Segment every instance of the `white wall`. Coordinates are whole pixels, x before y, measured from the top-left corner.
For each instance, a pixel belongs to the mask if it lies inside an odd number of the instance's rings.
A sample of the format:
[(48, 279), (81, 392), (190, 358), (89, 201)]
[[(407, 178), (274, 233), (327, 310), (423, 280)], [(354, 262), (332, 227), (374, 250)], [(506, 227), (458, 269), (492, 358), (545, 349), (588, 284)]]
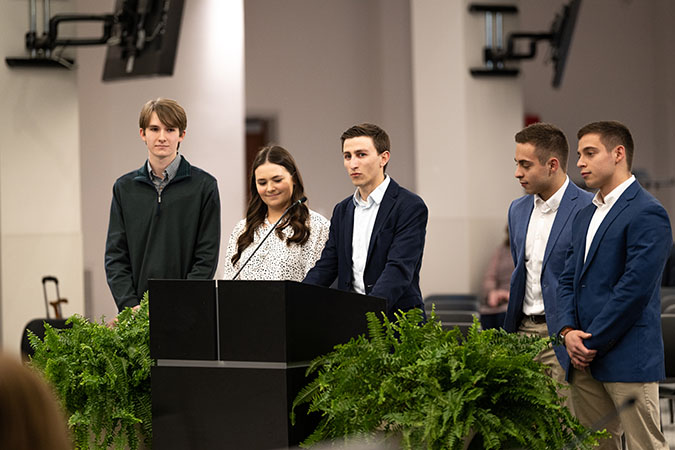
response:
[[(524, 108), (564, 128), (574, 150), (576, 129), (588, 121), (610, 118), (624, 120), (636, 137), (636, 167), (646, 169), (652, 177), (665, 178), (675, 175), (675, 61), (670, 57), (675, 36), (675, 3), (669, 0), (638, 1), (600, 0), (584, 1), (561, 91), (551, 90), (552, 68), (543, 65), (544, 51), (536, 61), (522, 63), (523, 75), (514, 80), (476, 80), (468, 76), (468, 67), (480, 64), (483, 26), (481, 18), (467, 13), (467, 2), (439, 0), (301, 1), (246, 0), (247, 112), (277, 115), (279, 122), (279, 142), (298, 156), (313, 207), (328, 215), (334, 203), (353, 190), (340, 164), (338, 135), (351, 124), (365, 119), (381, 123), (393, 139), (392, 175), (425, 197), (431, 213), (422, 280), (425, 295), (437, 291), (471, 291), (477, 288), (488, 253), (500, 239), (509, 201), (521, 194), (513, 178), (513, 134), (521, 127)], [(90, 317), (114, 314), (115, 308), (104, 279), (103, 254), (112, 182), (122, 173), (142, 165), (146, 151), (137, 134), (137, 115), (143, 102), (158, 95), (174, 97), (185, 105), (189, 116), (188, 136), (182, 148), (187, 158), (218, 176), (223, 204), (223, 238), (243, 213), (243, 1), (187, 0), (175, 77), (101, 84), (104, 48), (80, 49), (76, 72), (0, 69), (0, 131), (3, 137), (0, 147), (0, 307), (3, 347), (17, 352), (20, 331), (28, 319), (44, 315), (40, 278), (47, 273), (60, 277), (62, 295), (69, 299), (65, 313), (83, 312), (84, 284)], [(19, 0), (0, 0), (0, 48), (5, 56), (22, 54), (27, 23), (27, 3)], [(563, 1), (520, 0), (520, 24), (509, 29), (546, 30)], [(103, 12), (112, 9), (112, 0), (53, 1), (53, 11)], [(674, 215), (675, 191), (670, 187), (654, 192)]]
[[(222, 208), (223, 234), (229, 224), (240, 218), (243, 203), (244, 129), (243, 79), (243, 1), (187, 0), (185, 4), (174, 76), (103, 83), (101, 79), (105, 49), (100, 47), (79, 50), (78, 93), (80, 113), (82, 184), (82, 205), (84, 240), (84, 267), (87, 274), (87, 309), (90, 316), (97, 318), (104, 314), (109, 318), (117, 312), (105, 280), (104, 253), (112, 186), (117, 177), (142, 165), (147, 157), (147, 149), (138, 135), (138, 117), (141, 107), (147, 100), (161, 96), (176, 99), (186, 109), (188, 116), (187, 136), (181, 145), (181, 152), (191, 163), (208, 171), (218, 179)], [(112, 7), (109, 0), (81, 0), (78, 7), (81, 12), (105, 11)], [(221, 261), (227, 241), (226, 234), (221, 243)], [(222, 262), (217, 275), (222, 274)]]
[(484, 17), (468, 13), (468, 2), (449, 2), (445, 0), (411, 0), (412, 16), (414, 104), (418, 191), (429, 207), (430, 213), (425, 254), (421, 278), (423, 294), (478, 292), (489, 256), (503, 238), (509, 202), (520, 195), (520, 188), (513, 176), (514, 134), (522, 127), (523, 115), (521, 82), (514, 78), (471, 78), (468, 68), (482, 65), (481, 49), (484, 43)]
[(392, 158), (387, 170), (401, 185), (415, 189), (412, 105), (409, 0), (284, 0), (245, 0), (246, 63), (246, 110), (248, 115), (257, 115), (277, 118), (278, 132), (277, 141), (294, 155), (302, 173), (311, 208), (329, 217), (335, 204), (353, 192), (353, 187), (342, 166), (340, 134), (353, 124), (367, 121), (377, 123), (387, 131), (392, 140)]
[[(675, 21), (675, 4), (670, 0), (655, 0), (647, 2), (612, 0), (594, 0), (582, 2), (561, 88), (557, 90), (550, 88), (553, 71), (551, 64), (545, 65), (548, 44), (540, 44), (538, 59), (522, 63), (526, 112), (539, 114), (543, 120), (554, 123), (566, 132), (571, 145), (570, 174), (574, 179), (580, 180), (578, 169), (573, 165), (576, 161), (577, 130), (587, 123), (599, 120), (619, 120), (630, 128), (635, 141), (634, 169), (646, 172), (651, 178), (662, 179), (675, 176), (675, 126), (675, 62), (672, 57), (675, 34), (672, 25)], [(521, 29), (529, 31), (543, 31), (548, 29), (555, 15), (561, 8), (563, 1), (521, 0)], [(669, 210), (671, 217), (675, 214), (675, 187), (652, 191)]]
[[(46, 317), (41, 280), (44, 275), (54, 275), (59, 279), (61, 296), (68, 299), (68, 304), (63, 306), (64, 315), (83, 312), (82, 241), (80, 211), (79, 139), (76, 78), (75, 72), (59, 69), (10, 69), (4, 62), (4, 57), (25, 57), (24, 36), (28, 29), (28, 2), (0, 0), (0, 53), (3, 59), (0, 69), (0, 132), (2, 139), (0, 146), (0, 242), (1, 258), (0, 337), (3, 350), (18, 354), (22, 330), (29, 319)], [(73, 2), (63, 1), (53, 3), (52, 13), (73, 9)], [(50, 284), (50, 301), (56, 297)], [(42, 18), (38, 22), (38, 30), (42, 30)]]

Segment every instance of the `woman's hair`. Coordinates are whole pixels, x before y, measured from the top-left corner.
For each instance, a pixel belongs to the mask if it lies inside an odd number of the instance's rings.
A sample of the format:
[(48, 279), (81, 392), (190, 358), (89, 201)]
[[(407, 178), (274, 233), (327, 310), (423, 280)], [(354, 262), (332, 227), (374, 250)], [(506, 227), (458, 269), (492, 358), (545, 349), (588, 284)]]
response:
[(73, 449), (73, 444), (69, 435), (64, 414), (53, 393), (44, 380), (33, 370), (23, 365), (20, 361), (0, 354), (0, 448), (18, 450), (60, 450)]
[[(247, 210), (245, 227), (237, 242), (237, 250), (231, 259), (233, 265), (239, 261), (242, 253), (253, 242), (255, 231), (264, 223), (268, 208), (258, 193), (255, 175), (255, 170), (260, 166), (268, 162), (274, 164), (282, 166), (290, 173), (294, 184), (290, 200), (291, 205), (296, 202), (304, 196), (304, 187), (301, 176), (292, 155), (286, 150), (279, 146), (268, 146), (261, 149), (257, 154), (252, 166), (250, 177), (250, 191), (251, 195)], [(277, 228), (275, 232), (280, 239), (284, 239), (283, 229), (287, 226), (291, 226), (293, 233), (286, 241), (289, 246), (293, 243), (301, 245), (308, 240), (310, 233), (308, 222), (309, 211), (306, 205), (302, 203), (291, 210)]]

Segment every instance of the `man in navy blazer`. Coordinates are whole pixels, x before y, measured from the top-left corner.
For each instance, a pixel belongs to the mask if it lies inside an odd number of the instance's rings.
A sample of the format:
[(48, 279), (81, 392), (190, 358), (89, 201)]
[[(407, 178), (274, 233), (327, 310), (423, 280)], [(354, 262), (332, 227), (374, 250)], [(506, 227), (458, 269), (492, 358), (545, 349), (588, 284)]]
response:
[(578, 166), (588, 186), (599, 189), (591, 205), (581, 210), (574, 221), (572, 231), (573, 239), (567, 257), (564, 271), (559, 280), (558, 295), (560, 303), (560, 334), (572, 362), (568, 375), (576, 414), (582, 424), (591, 428), (609, 417), (609, 422), (604, 425), (612, 435), (612, 439), (602, 443), (601, 448), (621, 448), (620, 437), (624, 431), (629, 449), (669, 449), (660, 427), (658, 381), (665, 377), (663, 346), (660, 321), (660, 284), (663, 268), (672, 244), (672, 233), (668, 215), (659, 202), (640, 186), (631, 172), (633, 153), (633, 140), (628, 128), (617, 122), (596, 122), (585, 126), (578, 133)]
[(320, 258), (307, 275), (303, 282), (330, 287), (337, 277), (337, 289), (366, 294), (387, 299), (387, 316), (393, 320), (395, 312), (418, 308), (424, 310), (422, 297), (419, 285), (419, 277), (425, 240), (428, 209), (420, 197), (400, 186), (385, 173), (390, 156), (390, 144), (388, 134), (376, 125), (365, 123), (350, 128), (341, 135), (344, 165), (356, 189), (355, 193), (336, 205), (332, 214), (329, 237)]
[[(569, 149), (567, 140), (563, 132), (555, 126), (544, 123), (537, 123), (527, 127), (516, 134), (516, 167), (515, 176), (528, 194), (512, 202), (508, 215), (510, 245), (515, 267), (511, 280), (508, 309), (504, 325), (506, 331), (546, 337), (555, 336), (560, 329), (557, 322), (558, 302), (556, 296), (558, 278), (564, 267), (565, 257), (571, 238), (571, 225), (574, 217), (580, 209), (590, 204), (592, 195), (582, 190), (569, 180), (566, 171)], [(542, 351), (535, 359), (549, 366), (551, 376), (559, 382), (565, 384), (565, 371), (570, 362), (564, 346), (552, 346)], [(559, 393), (567, 398), (569, 393), (566, 389)], [(573, 407), (568, 400), (567, 405)]]

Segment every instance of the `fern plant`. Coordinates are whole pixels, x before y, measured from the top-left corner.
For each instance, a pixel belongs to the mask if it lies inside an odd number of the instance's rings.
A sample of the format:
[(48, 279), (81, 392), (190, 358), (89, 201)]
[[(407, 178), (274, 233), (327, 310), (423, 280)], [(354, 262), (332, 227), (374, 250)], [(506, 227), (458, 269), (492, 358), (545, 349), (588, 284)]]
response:
[(46, 324), (44, 341), (31, 333), (29, 337), (31, 345), (36, 351), (30, 363), (44, 373), (46, 379), (53, 385), (69, 416), (68, 422), (77, 449), (106, 449), (111, 448), (137, 450), (141, 437), (150, 448), (152, 432), (150, 384), (150, 371), (152, 364), (149, 348), (148, 298), (146, 293), (137, 312), (128, 307), (118, 315), (117, 324), (113, 327), (107, 327), (103, 320), (99, 323), (91, 322), (79, 315), (74, 315), (67, 321), (73, 324), (71, 329), (55, 329)]
[(486, 449), (517, 448), (537, 449), (558, 448), (588, 448), (606, 434), (587, 431), (570, 413), (556, 393), (556, 382), (546, 375), (542, 364), (534, 361), (533, 357), (548, 344), (549, 340), (507, 333), (502, 330), (481, 330), (476, 320), (465, 338), (458, 329), (445, 332), (433, 313), (429, 321), (421, 325), (421, 312), (415, 309), (397, 316), (397, 322), (390, 322), (385, 316), (381, 322), (372, 312), (367, 314), (369, 337), (360, 336), (336, 347), (334, 351), (313, 361), (307, 371), (308, 376), (314, 374), (315, 378), (299, 393), (294, 402), (291, 420), (295, 420), (295, 407), (309, 402), (308, 413), (320, 413), (320, 424), (302, 445), (308, 447), (325, 440), (343, 440), (354, 435), (373, 437), (376, 431), (383, 431), (386, 436), (397, 435), (405, 449), (462, 449), (467, 438), (475, 434), (474, 441)]

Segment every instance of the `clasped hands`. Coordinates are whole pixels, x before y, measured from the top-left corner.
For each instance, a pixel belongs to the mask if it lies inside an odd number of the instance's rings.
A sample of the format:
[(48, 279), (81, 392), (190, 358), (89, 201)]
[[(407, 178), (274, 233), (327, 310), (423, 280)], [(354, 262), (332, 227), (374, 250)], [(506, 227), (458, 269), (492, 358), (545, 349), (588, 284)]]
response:
[(590, 338), (592, 335), (581, 330), (570, 330), (565, 336), (565, 346), (570, 357), (574, 367), (579, 370), (585, 370), (593, 360), (597, 352), (597, 350), (588, 349), (584, 344), (584, 340)]

